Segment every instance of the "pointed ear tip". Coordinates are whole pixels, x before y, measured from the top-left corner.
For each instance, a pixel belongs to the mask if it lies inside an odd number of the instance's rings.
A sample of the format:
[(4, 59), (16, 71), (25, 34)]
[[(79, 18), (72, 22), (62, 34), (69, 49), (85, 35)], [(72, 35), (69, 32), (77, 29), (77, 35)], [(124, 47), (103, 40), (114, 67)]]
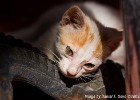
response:
[(80, 10), (80, 7), (77, 5), (73, 5), (69, 8), (71, 9), (75, 9)]

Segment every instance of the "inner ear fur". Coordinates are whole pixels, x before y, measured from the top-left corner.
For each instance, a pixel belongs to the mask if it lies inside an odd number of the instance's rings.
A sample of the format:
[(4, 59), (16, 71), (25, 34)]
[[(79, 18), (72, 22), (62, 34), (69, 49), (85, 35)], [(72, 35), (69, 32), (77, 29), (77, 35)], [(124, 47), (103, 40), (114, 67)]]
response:
[(74, 5), (75, 6), (70, 7), (64, 14), (62, 17), (62, 21), (61, 19), (60, 24), (62, 26), (68, 25), (71, 25), (75, 28), (79, 28), (83, 27), (84, 23), (85, 23), (84, 20), (84, 14), (80, 8), (78, 6)]
[(102, 24), (97, 21), (96, 20), (97, 26), (98, 28), (100, 33), (101, 39), (103, 46), (103, 53), (104, 57), (108, 57), (112, 52), (118, 48), (120, 44), (123, 39), (123, 31), (118, 31), (117, 29), (103, 26)]

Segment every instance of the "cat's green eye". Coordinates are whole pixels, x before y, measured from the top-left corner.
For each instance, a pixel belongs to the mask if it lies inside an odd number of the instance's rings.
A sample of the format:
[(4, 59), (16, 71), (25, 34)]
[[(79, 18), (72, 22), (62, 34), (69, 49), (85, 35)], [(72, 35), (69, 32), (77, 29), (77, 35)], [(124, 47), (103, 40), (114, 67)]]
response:
[(95, 65), (91, 63), (88, 63), (84, 64), (87, 68), (93, 68)]
[(70, 47), (71, 46), (67, 46), (66, 49), (66, 51), (65, 51), (67, 55), (72, 56), (73, 56), (73, 52)]

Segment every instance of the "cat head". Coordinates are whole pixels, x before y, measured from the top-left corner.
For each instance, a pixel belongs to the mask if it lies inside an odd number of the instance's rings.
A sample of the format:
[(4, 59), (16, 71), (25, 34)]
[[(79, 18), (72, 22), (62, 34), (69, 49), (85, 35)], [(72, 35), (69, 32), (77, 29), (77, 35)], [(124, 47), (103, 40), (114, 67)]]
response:
[(94, 21), (84, 14), (84, 12), (77, 6), (72, 6), (66, 11), (62, 17), (62, 18), (59, 25), (59, 32), (58, 41), (56, 45), (62, 59), (60, 60), (59, 67), (62, 73), (66, 76), (72, 78), (77, 78), (81, 76), (82, 75), (96, 71), (97, 71), (98, 68), (100, 64), (102, 64), (104, 57), (104, 51), (103, 47), (104, 47), (102, 42), (103, 42), (101, 37), (100, 32), (95, 21)]

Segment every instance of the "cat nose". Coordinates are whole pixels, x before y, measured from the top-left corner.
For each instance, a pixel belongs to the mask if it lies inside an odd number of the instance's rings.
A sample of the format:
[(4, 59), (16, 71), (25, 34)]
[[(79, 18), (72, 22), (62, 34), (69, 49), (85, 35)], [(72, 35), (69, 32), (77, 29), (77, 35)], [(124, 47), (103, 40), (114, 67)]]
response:
[(76, 68), (72, 67), (67, 70), (67, 75), (72, 76), (76, 76), (77, 74), (78, 73)]
[(75, 76), (76, 76), (76, 74), (67, 72), (67, 75), (72, 77)]

